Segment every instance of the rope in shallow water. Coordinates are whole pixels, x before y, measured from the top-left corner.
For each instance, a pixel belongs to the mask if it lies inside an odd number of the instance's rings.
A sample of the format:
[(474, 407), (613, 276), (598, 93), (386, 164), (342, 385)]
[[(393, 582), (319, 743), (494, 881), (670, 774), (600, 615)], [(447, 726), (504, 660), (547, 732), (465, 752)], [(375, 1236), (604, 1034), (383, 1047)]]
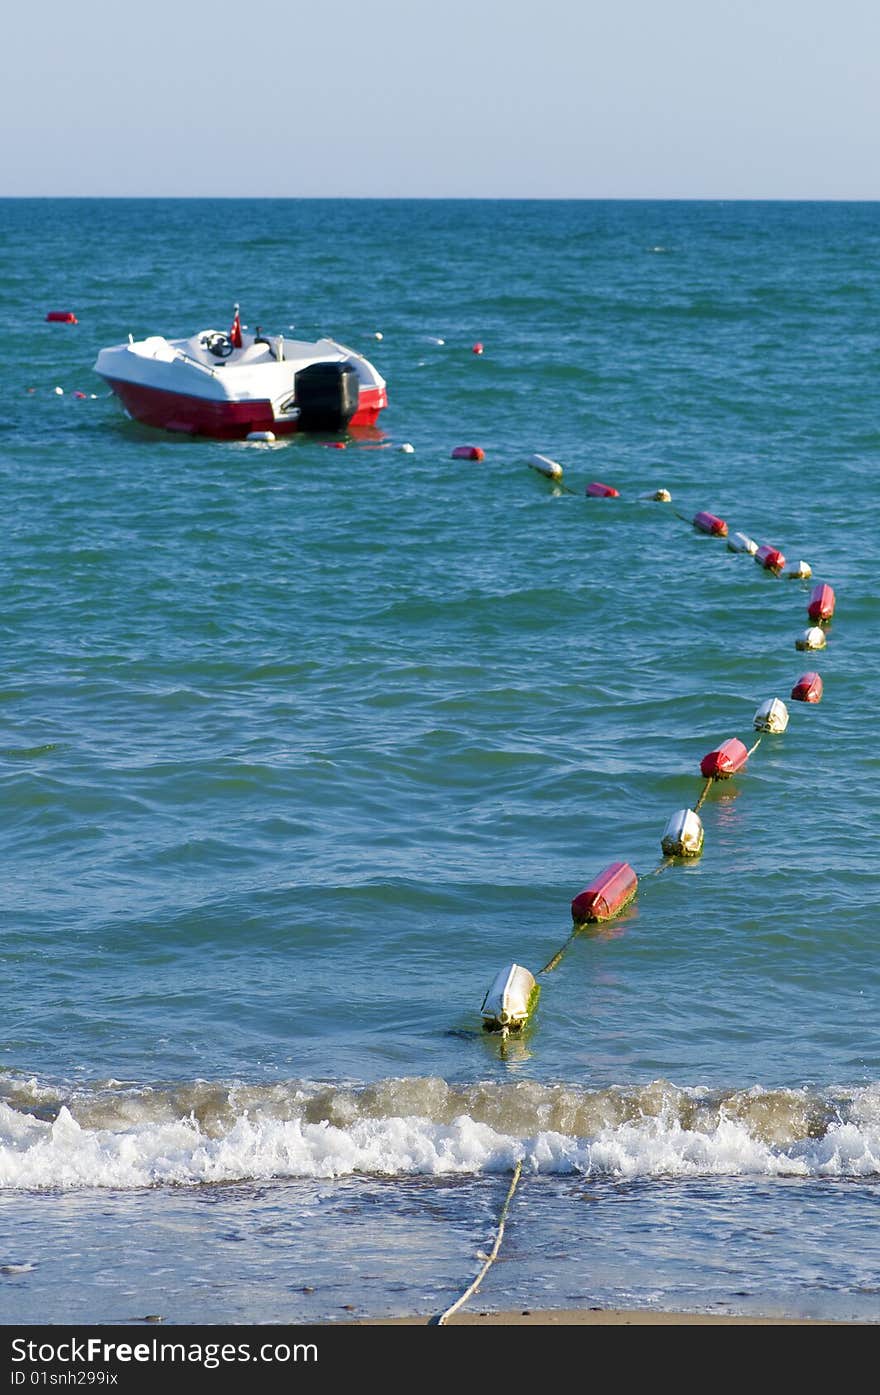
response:
[(542, 974), (548, 973), (555, 969), (562, 958), (565, 952), (576, 936), (577, 932), (575, 929), (569, 936), (561, 947), (543, 967), (538, 972)]
[(713, 777), (710, 777), (707, 781), (699, 798), (694, 807), (694, 812), (698, 814), (702, 807), (714, 782)]
[[(536, 977), (552, 972), (559, 964), (573, 941), (582, 933), (583, 927), (577, 925), (564, 942), (547, 963), (538, 971)], [(656, 867), (646, 875), (655, 876), (659, 874), (674, 863), (676, 859), (672, 856), (664, 856)]]
[(518, 1160), (516, 1164), (511, 1182), (501, 1211), (494, 1245), (477, 1276), (456, 1302), (433, 1320), (430, 1325), (444, 1325), (450, 1316), (456, 1312), (476, 1291), (492, 1263), (496, 1258), (501, 1246), (508, 1211), (522, 1172), (522, 1160)]
[[(521, 1175), (522, 1163), (518, 1162), (501, 1212), (494, 1246), (476, 1277), (459, 1299), (440, 1315), (430, 1321), (432, 1325), (444, 1325), (448, 1320), (477, 1290), (500, 1250), (505, 1224), (512, 1199)], [(562, 945), (538, 972), (539, 976), (553, 972), (582, 927), (577, 924)], [(717, 774), (708, 778), (693, 811), (699, 812), (719, 774)], [(649, 875), (658, 876), (678, 859), (667, 853)], [(746, 751), (745, 760), (749, 759), (760, 746), (763, 736), (759, 735), (752, 747)], [(507, 1040), (509, 1028), (506, 1024), (501, 1032), (502, 1049)], [(784, 730), (786, 727), (767, 725), (766, 730)], [(698, 855), (702, 845), (702, 833), (700, 829), (700, 841), (694, 855)], [(526, 1017), (533, 1004), (530, 998)], [(684, 515), (677, 513), (679, 518), (689, 521)], [(565, 486), (560, 487), (569, 493), (574, 493)], [(737, 769), (741, 768), (745, 761), (740, 760)], [(809, 569), (804, 573), (802, 569), (800, 575), (809, 575)], [(743, 743), (732, 743), (743, 749)], [(733, 772), (721, 771), (722, 776)], [(755, 727), (759, 725), (756, 714)], [(792, 696), (798, 695), (794, 690)]]
[[(634, 895), (639, 879), (628, 864), (613, 864), (571, 904), (575, 927), (562, 944), (534, 977), (519, 965), (509, 966), (510, 970), (526, 977), (525, 984), (531, 981), (532, 995), (515, 1003), (513, 1028), (522, 1027), (532, 1012), (538, 991), (535, 979), (555, 970), (584, 926), (581, 921), (598, 922), (615, 918)], [(662, 841), (664, 855), (656, 866), (646, 875), (655, 878), (683, 858), (698, 857), (702, 851), (703, 831), (698, 815), (714, 783), (737, 773), (760, 746), (762, 739), (760, 735), (749, 750), (738, 738), (725, 742), (719, 750), (710, 752), (701, 763), (701, 772), (709, 774), (693, 810), (684, 810), (673, 816)], [(598, 897), (598, 883), (608, 876), (613, 884), (619, 871), (632, 878), (632, 888), (615, 886), (616, 894), (606, 906), (606, 914), (578, 916), (576, 904), (593, 892)], [(737, 542), (734, 551), (749, 550), (763, 566), (778, 576), (785, 559), (776, 549), (759, 548), (743, 535), (734, 535)], [(713, 536), (727, 536), (727, 523), (713, 514), (701, 512), (691, 517), (673, 508), (672, 515)], [(562, 468), (544, 456), (534, 456), (528, 463), (553, 481), (555, 492), (575, 493), (561, 482)], [(781, 703), (784, 724), (772, 723), (772, 711), (779, 701), (774, 698), (761, 706), (755, 716), (754, 725), (761, 730), (784, 731), (789, 716)], [(511, 1018), (505, 1001), (493, 1017), (494, 1007), (484, 1014), (484, 1025), (493, 1030), (503, 1023), (502, 1049), (506, 1042)], [(811, 575), (811, 569), (806, 563), (799, 563), (792, 576), (805, 577)], [(617, 491), (606, 486), (588, 487), (587, 492), (617, 495)], [(639, 496), (669, 502), (671, 497), (666, 490), (659, 490), (650, 496)], [(771, 567), (761, 553), (778, 558), (778, 564)], [(770, 715), (763, 722), (759, 719), (769, 705)], [(829, 599), (823, 595), (815, 604), (820, 607)], [(794, 688), (792, 698), (802, 695)], [(690, 814), (697, 815), (695, 823)], [(740, 546), (741, 541), (749, 547)]]
[[(552, 972), (558, 965), (573, 941), (577, 937), (580, 927), (576, 927), (556, 952), (538, 972), (538, 976)], [(698, 814), (716, 780), (713, 775), (707, 779), (699, 798), (694, 807), (694, 812)], [(646, 875), (657, 876), (676, 862), (675, 856), (665, 854), (656, 867)], [(762, 735), (757, 740), (747, 752), (747, 758), (751, 757), (761, 743)]]

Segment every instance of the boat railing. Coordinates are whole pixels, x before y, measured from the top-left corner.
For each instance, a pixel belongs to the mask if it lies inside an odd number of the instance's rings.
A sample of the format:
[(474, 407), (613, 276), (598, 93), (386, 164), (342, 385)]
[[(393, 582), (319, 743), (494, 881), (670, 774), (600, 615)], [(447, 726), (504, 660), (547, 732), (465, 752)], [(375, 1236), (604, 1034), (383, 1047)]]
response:
[(204, 363), (182, 350), (175, 348), (174, 352), (177, 357), (181, 359), (212, 376), (216, 376), (216, 371), (214, 367)]

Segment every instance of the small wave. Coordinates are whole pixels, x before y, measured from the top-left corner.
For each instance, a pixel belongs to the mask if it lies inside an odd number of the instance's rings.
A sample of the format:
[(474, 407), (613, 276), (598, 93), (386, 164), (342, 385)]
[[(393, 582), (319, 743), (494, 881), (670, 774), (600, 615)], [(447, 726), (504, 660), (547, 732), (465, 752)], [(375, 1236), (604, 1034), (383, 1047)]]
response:
[(530, 1082), (453, 1085), (436, 1077), (389, 1079), (372, 1085), (319, 1087), (294, 1081), (272, 1086), (197, 1082), (177, 1087), (153, 1088), (109, 1082), (103, 1087), (65, 1092), (31, 1081), (4, 1079), (0, 1085), (0, 1186), (11, 1189), (132, 1188), (305, 1177), (475, 1175), (508, 1171), (521, 1158), (526, 1172), (621, 1178), (724, 1176), (866, 1177), (880, 1174), (880, 1085), (829, 1091), (753, 1087), (723, 1091), (682, 1087), (660, 1080), (641, 1086), (588, 1090)]
[(30, 759), (53, 752), (59, 749), (60, 743), (50, 742), (30, 747), (13, 747), (0, 750), (0, 755), (10, 759)]

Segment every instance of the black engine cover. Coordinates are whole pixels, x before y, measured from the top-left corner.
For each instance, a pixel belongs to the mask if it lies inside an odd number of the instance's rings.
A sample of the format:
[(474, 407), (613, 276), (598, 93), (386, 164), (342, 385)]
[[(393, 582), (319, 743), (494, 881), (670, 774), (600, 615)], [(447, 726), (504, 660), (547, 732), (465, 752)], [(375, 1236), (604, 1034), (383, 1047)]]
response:
[(356, 412), (359, 401), (359, 385), (356, 371), (351, 365), (340, 362), (316, 362), (295, 374), (295, 401), (300, 413), (299, 421), (302, 429), (334, 431), (346, 426)]

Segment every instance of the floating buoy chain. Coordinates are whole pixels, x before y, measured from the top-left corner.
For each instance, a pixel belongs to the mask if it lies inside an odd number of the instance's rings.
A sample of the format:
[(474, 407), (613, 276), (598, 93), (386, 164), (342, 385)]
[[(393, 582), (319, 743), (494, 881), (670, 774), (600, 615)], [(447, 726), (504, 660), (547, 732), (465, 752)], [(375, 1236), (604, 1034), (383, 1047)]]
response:
[[(556, 969), (570, 946), (584, 926), (613, 919), (636, 895), (640, 877), (627, 862), (612, 863), (571, 902), (573, 929), (560, 947), (534, 976), (524, 967), (514, 963), (501, 970), (485, 995), (481, 1009), (484, 1025), (487, 1029), (500, 1032), (504, 1042), (511, 1031), (524, 1026), (536, 1005), (540, 990), (536, 980)], [(749, 751), (737, 738), (730, 739), (704, 758), (700, 768), (707, 779), (694, 808), (678, 810), (668, 821), (661, 840), (663, 857), (647, 876), (657, 876), (677, 860), (698, 857), (703, 850), (704, 832), (699, 812), (716, 780), (726, 778), (742, 768), (761, 743), (763, 731)], [(778, 699), (771, 699), (758, 708), (756, 725), (761, 714), (785, 707)], [(784, 724), (774, 729), (785, 730)]]
[(428, 1325), (445, 1325), (449, 1317), (457, 1311), (476, 1291), (499, 1252), (511, 1202), (522, 1173), (522, 1160), (518, 1160), (515, 1166), (511, 1182), (500, 1213), (495, 1240), (492, 1248), (475, 1279), (455, 1302), (442, 1313), (430, 1321)]
[[(676, 861), (700, 857), (705, 836), (699, 813), (714, 783), (741, 772), (760, 745), (765, 733), (784, 733), (790, 718), (785, 703), (775, 696), (762, 702), (754, 714), (753, 727), (760, 734), (749, 749), (739, 738), (729, 738), (703, 757), (699, 769), (706, 781), (693, 809), (679, 809), (668, 821), (661, 840), (662, 860), (647, 876), (658, 876)], [(618, 916), (637, 894), (639, 877), (628, 863), (616, 862), (604, 869), (571, 903), (573, 928), (566, 940), (537, 973), (539, 978), (555, 970), (579, 932), (589, 925), (608, 921)], [(537, 1003), (541, 987), (528, 969), (514, 962), (501, 970), (486, 993), (481, 1008), (484, 1029), (502, 1033), (502, 1046), (511, 1032), (525, 1027)], [(785, 561), (783, 554), (768, 546), (760, 547), (744, 534), (735, 534), (728, 544), (732, 551), (748, 551), (767, 569), (778, 573)], [(835, 611), (834, 590), (825, 582), (814, 587), (806, 609), (815, 626), (827, 625)], [(802, 674), (791, 690), (791, 698), (805, 703), (820, 703), (823, 691), (822, 678), (816, 671)], [(727, 536), (727, 522), (704, 511), (691, 518), (675, 510), (676, 516), (709, 535)], [(546, 456), (534, 455), (528, 465), (558, 485), (563, 472), (560, 465)], [(586, 491), (589, 496), (619, 497), (617, 490), (594, 482)], [(808, 564), (801, 562), (792, 574), (804, 578), (812, 574)], [(668, 491), (660, 490), (647, 497), (669, 501)], [(799, 642), (797, 648), (814, 647)]]
[[(749, 750), (735, 737), (705, 757), (701, 765), (706, 781), (694, 808), (679, 810), (669, 819), (661, 841), (663, 856), (657, 866), (642, 876), (658, 876), (679, 858), (695, 858), (702, 853), (704, 833), (699, 813), (714, 783), (741, 770), (760, 745), (766, 730), (784, 731), (789, 716), (779, 699), (769, 699), (758, 708), (755, 718), (756, 727), (768, 712), (779, 720), (776, 726), (766, 725)], [(541, 977), (555, 970), (584, 925), (611, 919), (636, 895), (639, 877), (627, 863), (615, 863), (603, 871), (572, 903), (573, 929), (564, 942), (538, 972), (536, 977)], [(513, 964), (502, 970), (485, 996), (482, 1008), (485, 1027), (500, 1031), (504, 1040), (512, 1029), (523, 1027), (537, 1001), (538, 990), (535, 980), (526, 968)]]
[[(571, 903), (573, 929), (560, 947), (534, 976), (524, 967), (516, 963), (508, 965), (498, 974), (484, 997), (481, 1012), (484, 1028), (500, 1032), (505, 1041), (510, 1031), (524, 1027), (536, 1005), (540, 991), (536, 980), (556, 969), (578, 933), (586, 926), (614, 919), (636, 895), (640, 878), (628, 863), (618, 862), (607, 867)], [(777, 697), (760, 703), (753, 720), (755, 729), (760, 733), (750, 748), (737, 738), (729, 738), (703, 758), (699, 767), (706, 781), (693, 808), (679, 809), (668, 821), (661, 839), (662, 858), (656, 867), (642, 876), (658, 876), (678, 860), (699, 857), (703, 851), (704, 831), (699, 813), (714, 784), (741, 771), (757, 750), (767, 732), (781, 733), (786, 730), (789, 718), (785, 704)], [(812, 692), (816, 683), (821, 694), (821, 680), (817, 674), (805, 674), (793, 690), (792, 696), (798, 695), (798, 688), (805, 685)], [(803, 701), (819, 701), (817, 696), (803, 697)]]
[[(759, 747), (766, 732), (784, 733), (790, 720), (784, 703), (776, 697), (761, 703), (754, 716), (754, 727), (760, 734), (749, 749), (738, 738), (730, 738), (704, 757), (699, 767), (706, 780), (694, 809), (678, 810), (668, 822), (661, 841), (664, 856), (649, 875), (659, 875), (678, 858), (699, 857), (703, 846), (703, 826), (698, 814), (715, 782), (739, 772)], [(573, 928), (567, 939), (538, 972), (542, 976), (553, 972), (584, 925), (614, 919), (636, 895), (639, 877), (627, 863), (613, 863), (571, 901)], [(485, 1028), (500, 1030), (503, 1051), (510, 1031), (525, 1026), (541, 992), (531, 972), (517, 964), (510, 964), (498, 974), (484, 997), (481, 1011)], [(455, 1303), (431, 1321), (431, 1325), (443, 1325), (475, 1293), (499, 1252), (509, 1208), (523, 1169), (521, 1159), (516, 1166), (499, 1218), (495, 1242), (476, 1277)], [(733, 551), (747, 551), (778, 577), (786, 561), (782, 553), (768, 546), (760, 547), (744, 534), (735, 534), (729, 545)], [(827, 624), (834, 612), (835, 600), (832, 588), (824, 584), (813, 589), (808, 607), (809, 618), (817, 625)], [(792, 699), (813, 703), (821, 701), (822, 681), (819, 673), (802, 674), (791, 691)], [(691, 520), (676, 510), (676, 516), (704, 533), (727, 537), (727, 523), (713, 515), (699, 512)], [(532, 456), (528, 464), (562, 488), (562, 468), (545, 456)], [(618, 490), (596, 483), (587, 486), (586, 495), (594, 497), (619, 497)], [(809, 566), (801, 561), (793, 575), (804, 578), (812, 574)], [(668, 502), (671, 496), (664, 489), (648, 497)], [(798, 642), (798, 648), (815, 646)], [(464, 454), (466, 447), (452, 454)]]
[[(690, 517), (675, 508), (672, 512), (677, 518), (708, 534), (728, 538), (728, 547), (731, 551), (749, 553), (766, 570), (778, 578), (782, 574), (786, 561), (784, 553), (768, 544), (760, 545), (744, 533), (737, 532), (730, 536), (726, 521), (718, 516), (702, 510)], [(568, 493), (577, 492), (562, 484), (563, 468), (559, 463), (544, 455), (532, 455), (528, 460), (528, 465), (554, 482), (561, 489)], [(587, 497), (620, 498), (620, 490), (598, 481), (587, 483), (584, 493)], [(673, 497), (667, 489), (661, 488), (638, 495), (638, 500), (650, 500), (669, 503)], [(812, 568), (806, 563), (800, 560), (794, 567), (790, 567), (786, 575), (793, 579), (806, 579), (812, 575)]]

